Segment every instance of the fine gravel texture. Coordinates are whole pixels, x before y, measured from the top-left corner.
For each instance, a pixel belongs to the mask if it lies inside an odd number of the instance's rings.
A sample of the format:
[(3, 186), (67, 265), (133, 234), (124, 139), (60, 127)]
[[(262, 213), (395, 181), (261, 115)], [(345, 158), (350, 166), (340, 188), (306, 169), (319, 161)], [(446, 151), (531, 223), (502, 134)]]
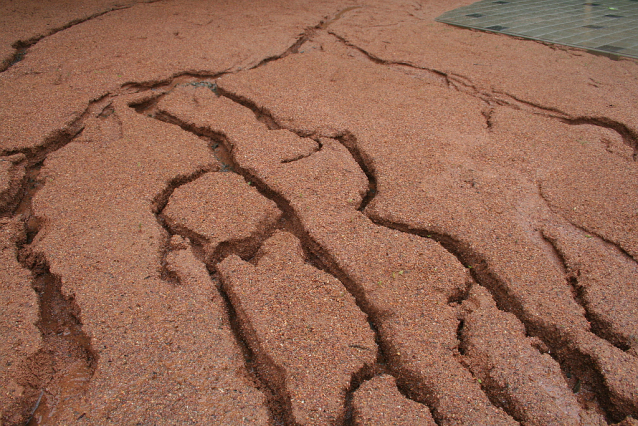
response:
[(23, 154), (17, 154), (0, 158), (0, 210), (8, 210), (15, 206), (19, 195), (22, 190), (22, 186), (25, 175), (25, 170), (24, 163), (27, 157)]
[[(11, 424), (20, 422), (22, 413), (31, 407), (24, 405), (25, 401), (34, 396), (36, 386), (41, 386), (34, 374), (36, 370), (49, 368), (45, 354), (37, 359), (36, 354), (42, 351), (43, 339), (37, 326), (39, 313), (37, 296), (31, 287), (31, 275), (29, 270), (21, 266), (17, 259), (16, 245), (26, 238), (19, 221), (3, 219), (0, 223), (0, 306), (2, 306), (2, 315), (0, 319), (0, 330), (2, 337), (0, 348), (0, 354), (2, 361), (0, 365), (0, 380), (3, 384), (0, 396), (0, 403), (4, 411), (3, 422)], [(26, 365), (32, 366), (35, 371), (30, 374)]]
[(0, 1), (0, 307), (0, 425), (210, 424), (215, 425), (415, 425), (636, 426), (638, 412), (638, 61), (593, 55), (585, 51), (438, 24), (434, 18), (473, 0), (220, 1), (170, 0)]
[(486, 289), (474, 285), (463, 304), (467, 312), (461, 332), (462, 351), (473, 374), (490, 390), (490, 394), (508, 409), (524, 425), (577, 425), (581, 423), (578, 402), (562, 376), (559, 364), (547, 354), (541, 354), (533, 345), (533, 341), (525, 336), (525, 326), (512, 314), (500, 311)]
[(262, 196), (239, 175), (234, 173), (209, 173), (193, 181), (181, 186), (174, 191), (162, 213), (162, 216), (173, 233), (188, 236), (191, 241), (198, 242), (202, 247), (207, 263), (217, 260), (231, 253), (245, 256), (256, 250), (268, 229), (273, 229), (282, 214), (275, 202)]
[(264, 243), (257, 255), (257, 267), (243, 261), (235, 255), (227, 257), (218, 267), (223, 285), (237, 313), (242, 332), (256, 356), (258, 368), (290, 409), (289, 423), (302, 425), (330, 425), (343, 422), (345, 415), (345, 397), (354, 376), (373, 366), (377, 357), (377, 348), (365, 314), (358, 309), (354, 299), (336, 278), (305, 263), (300, 242), (291, 233), (279, 232)]
[(392, 424), (398, 426), (432, 426), (436, 425), (427, 407), (403, 396), (396, 387), (395, 379), (389, 375), (380, 375), (362, 384), (354, 394), (353, 401), (354, 417), (354, 426), (367, 426)]

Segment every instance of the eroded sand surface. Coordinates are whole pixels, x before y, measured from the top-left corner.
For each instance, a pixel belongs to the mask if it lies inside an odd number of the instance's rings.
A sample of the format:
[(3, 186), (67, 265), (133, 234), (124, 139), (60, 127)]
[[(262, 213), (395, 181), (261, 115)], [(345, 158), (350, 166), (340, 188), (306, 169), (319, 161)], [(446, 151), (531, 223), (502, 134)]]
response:
[(1, 425), (113, 424), (326, 425), (637, 425), (638, 399), (638, 62), (437, 24), (433, 18), (472, 0), (446, 2), (361, 0), (312, 2), (90, 1), (4, 2), (0, 7), (0, 306)]

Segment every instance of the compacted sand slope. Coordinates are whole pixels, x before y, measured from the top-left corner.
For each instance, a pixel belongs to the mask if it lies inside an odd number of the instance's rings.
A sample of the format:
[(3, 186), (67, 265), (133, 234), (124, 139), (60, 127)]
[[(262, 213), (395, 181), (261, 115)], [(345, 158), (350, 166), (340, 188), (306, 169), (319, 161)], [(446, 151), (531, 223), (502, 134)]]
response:
[(0, 328), (0, 425), (114, 424), (323, 425), (637, 425), (638, 411), (638, 62), (436, 24), (434, 17), (472, 1), (267, 1), (205, 2), (188, 0), (60, 2), (2, 2), (0, 33)]

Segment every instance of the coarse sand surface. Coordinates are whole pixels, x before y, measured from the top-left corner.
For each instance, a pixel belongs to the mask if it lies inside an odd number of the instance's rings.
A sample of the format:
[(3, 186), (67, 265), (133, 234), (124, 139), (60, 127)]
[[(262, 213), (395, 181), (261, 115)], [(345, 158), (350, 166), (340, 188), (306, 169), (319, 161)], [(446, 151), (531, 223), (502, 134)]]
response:
[(216, 1), (0, 0), (0, 425), (245, 425), (636, 426), (638, 413), (638, 61), (436, 23), (435, 18), (472, 0)]

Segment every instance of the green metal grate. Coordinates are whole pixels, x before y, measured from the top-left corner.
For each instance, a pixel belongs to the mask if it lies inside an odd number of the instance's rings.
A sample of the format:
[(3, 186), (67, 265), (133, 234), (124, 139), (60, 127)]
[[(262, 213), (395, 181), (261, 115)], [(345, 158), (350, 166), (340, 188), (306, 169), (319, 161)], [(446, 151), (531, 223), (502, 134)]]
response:
[(500, 33), (580, 48), (612, 55), (638, 58), (638, 0), (599, 0), (595, 1), (579, 0), (483, 0), (476, 3), (446, 12), (435, 20), (458, 26)]

